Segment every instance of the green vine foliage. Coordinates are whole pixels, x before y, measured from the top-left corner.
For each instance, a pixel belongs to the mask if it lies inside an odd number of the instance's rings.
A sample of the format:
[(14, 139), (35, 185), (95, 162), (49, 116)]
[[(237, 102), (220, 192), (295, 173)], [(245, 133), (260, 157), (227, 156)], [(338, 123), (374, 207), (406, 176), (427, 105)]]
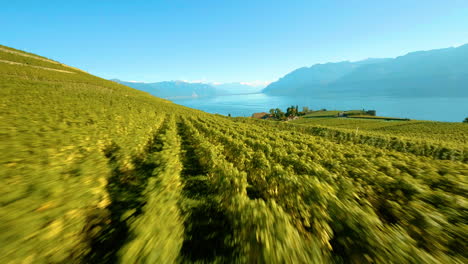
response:
[(224, 117), (190, 109), (58, 63), (2, 46), (0, 60), (17, 63), (0, 62), (0, 176), (2, 180), (0, 203), (0, 262), (5, 263), (467, 263), (467, 182), (468, 170), (466, 144), (467, 127), (461, 124), (442, 140), (440, 134), (451, 124), (417, 123), (406, 128), (372, 124), (356, 133), (351, 124), (342, 128), (325, 123), (302, 124)]

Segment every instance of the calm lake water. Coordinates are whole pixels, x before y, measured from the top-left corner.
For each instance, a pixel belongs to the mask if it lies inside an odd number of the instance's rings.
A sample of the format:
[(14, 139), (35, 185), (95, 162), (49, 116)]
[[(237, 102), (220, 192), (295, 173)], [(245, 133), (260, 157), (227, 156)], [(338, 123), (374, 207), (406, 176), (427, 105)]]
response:
[(355, 97), (337, 98), (336, 96), (306, 97), (272, 96), (264, 94), (247, 94), (243, 95), (237, 95), (183, 99), (177, 99), (171, 100), (175, 103), (204, 111), (210, 113), (216, 113), (224, 115), (241, 116), (250, 116), (256, 112), (267, 112), (272, 108), (281, 108), (284, 112), (290, 105), (298, 105), (301, 110), (303, 106), (307, 106), (311, 109), (316, 110), (324, 108), (328, 110), (349, 110), (356, 109), (377, 110), (377, 115), (383, 116), (407, 118), (414, 119), (456, 122), (460, 122), (466, 117), (468, 117), (468, 98), (403, 98), (381, 97)]

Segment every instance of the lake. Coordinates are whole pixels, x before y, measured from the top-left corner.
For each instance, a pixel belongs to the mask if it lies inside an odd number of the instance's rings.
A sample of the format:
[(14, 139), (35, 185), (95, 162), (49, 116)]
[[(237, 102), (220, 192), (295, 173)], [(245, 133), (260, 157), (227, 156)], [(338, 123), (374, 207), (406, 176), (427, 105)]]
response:
[(307, 97), (273, 96), (260, 93), (256, 94), (233, 95), (212, 97), (181, 99), (172, 99), (174, 103), (201, 110), (210, 113), (216, 113), (224, 115), (241, 116), (247, 117), (256, 112), (267, 112), (272, 108), (279, 108), (285, 111), (287, 107), (294, 105), (298, 105), (301, 110), (303, 105), (308, 107), (313, 110), (318, 110), (324, 108), (328, 110), (351, 110), (356, 109), (377, 110), (377, 115), (382, 116), (408, 118), (412, 119), (457, 122), (461, 122), (464, 118), (468, 117), (468, 98), (405, 98), (383, 97), (353, 97), (339, 98), (331, 96)]

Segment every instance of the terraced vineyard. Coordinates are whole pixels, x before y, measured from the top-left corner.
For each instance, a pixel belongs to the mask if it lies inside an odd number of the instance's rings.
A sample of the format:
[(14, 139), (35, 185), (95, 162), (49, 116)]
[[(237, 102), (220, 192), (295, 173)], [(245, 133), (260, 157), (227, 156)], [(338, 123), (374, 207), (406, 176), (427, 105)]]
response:
[[(427, 143), (399, 140), (403, 145), (385, 141), (357, 139), (346, 134), (318, 133), (296, 125), (221, 117), (186, 108), (115, 83), (75, 70), (73, 74), (22, 65), (0, 62), (0, 131), (2, 195), (0, 201), (0, 262), (5, 263), (310, 263), (467, 263), (467, 186), (468, 166), (464, 149)], [(45, 61), (23, 56), (24, 64), (39, 66)]]
[(460, 123), (425, 121), (414, 120), (410, 121), (390, 121), (362, 119), (338, 118), (301, 118), (290, 123), (313, 127), (319, 126), (355, 132), (363, 132), (378, 135), (398, 137), (408, 140), (413, 140), (415, 139), (429, 141), (435, 144), (442, 144), (468, 148), (468, 136), (466, 124)]

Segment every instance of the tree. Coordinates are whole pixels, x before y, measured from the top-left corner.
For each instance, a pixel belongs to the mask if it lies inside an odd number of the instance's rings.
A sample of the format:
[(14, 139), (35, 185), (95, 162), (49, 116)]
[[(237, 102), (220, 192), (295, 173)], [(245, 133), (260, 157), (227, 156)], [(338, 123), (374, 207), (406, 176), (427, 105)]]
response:
[(286, 116), (288, 117), (293, 116), (297, 116), (297, 106), (295, 107), (296, 106), (292, 106), (287, 108)]
[(463, 123), (468, 123), (468, 117), (464, 119)]
[(286, 111), (286, 117), (288, 117), (292, 115), (292, 112), (291, 107), (288, 107)]
[(274, 113), (275, 118), (280, 119), (284, 118), (285, 114), (286, 113), (282, 112), (282, 110), (278, 108), (275, 109), (275, 115)]

